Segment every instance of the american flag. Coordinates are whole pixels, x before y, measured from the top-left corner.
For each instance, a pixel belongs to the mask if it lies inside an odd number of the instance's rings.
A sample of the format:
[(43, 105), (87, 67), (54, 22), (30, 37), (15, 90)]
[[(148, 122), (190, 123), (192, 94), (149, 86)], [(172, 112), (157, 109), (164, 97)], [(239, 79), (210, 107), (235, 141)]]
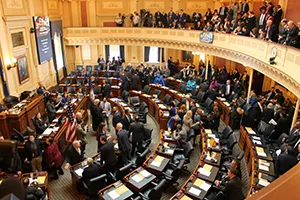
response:
[(67, 123), (66, 140), (68, 142), (73, 142), (76, 138), (76, 125), (77, 125), (76, 121), (74, 117), (74, 114), (71, 102), (68, 102), (67, 109)]

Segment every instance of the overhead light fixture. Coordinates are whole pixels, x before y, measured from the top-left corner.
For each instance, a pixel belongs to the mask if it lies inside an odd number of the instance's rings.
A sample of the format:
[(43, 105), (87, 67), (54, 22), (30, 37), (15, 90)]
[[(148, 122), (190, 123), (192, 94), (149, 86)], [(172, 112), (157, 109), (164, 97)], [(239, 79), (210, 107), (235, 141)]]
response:
[(11, 70), (9, 69), (13, 68), (17, 67), (17, 59), (16, 58), (12, 58), (11, 63), (7, 65), (7, 70)]

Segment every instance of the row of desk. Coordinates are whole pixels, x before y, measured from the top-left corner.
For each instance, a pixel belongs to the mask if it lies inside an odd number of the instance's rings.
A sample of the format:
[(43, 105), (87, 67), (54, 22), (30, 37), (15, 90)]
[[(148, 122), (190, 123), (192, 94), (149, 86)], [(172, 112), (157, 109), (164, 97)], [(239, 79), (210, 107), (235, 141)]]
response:
[[(61, 84), (76, 85), (87, 85), (88, 87), (89, 82), (89, 78), (87, 77), (73, 77), (67, 76), (69, 77), (65, 77), (61, 82)], [(93, 84), (101, 84), (104, 82), (102, 81), (107, 81), (112, 85), (119, 85), (120, 81), (120, 78), (110, 77), (95, 77), (93, 81)]]

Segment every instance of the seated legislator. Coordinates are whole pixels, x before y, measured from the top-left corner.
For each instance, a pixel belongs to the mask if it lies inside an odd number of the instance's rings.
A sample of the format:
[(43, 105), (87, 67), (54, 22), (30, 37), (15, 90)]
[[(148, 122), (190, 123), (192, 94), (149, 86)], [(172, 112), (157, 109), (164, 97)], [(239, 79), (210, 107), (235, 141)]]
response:
[[(38, 185), (33, 183), (32, 184), (28, 184), (30, 183), (29, 178), (25, 178), (23, 181), (23, 183), (25, 190), (25, 195), (26, 193), (25, 198), (27, 200), (36, 200), (43, 199), (44, 195), (44, 193), (42, 189), (36, 186)], [(35, 183), (37, 183), (36, 181)]]
[(55, 119), (56, 115), (56, 109), (54, 104), (54, 100), (52, 99), (51, 99), (47, 102), (46, 106), (48, 117), (48, 122), (51, 124), (54, 119)]
[(47, 125), (41, 118), (41, 114), (39, 113), (37, 113), (33, 120), (36, 130), (37, 134), (41, 134), (47, 129)]
[(88, 167), (85, 168), (82, 174), (82, 180), (87, 186), (88, 188), (90, 184), (90, 179), (94, 178), (100, 175), (100, 172), (101, 170), (99, 165), (95, 164), (93, 159), (91, 158), (87, 158), (87, 163)]
[(197, 84), (196, 86), (196, 82), (193, 77), (190, 77), (187, 83), (186, 88), (186, 92), (189, 93), (191, 93), (194, 89), (195, 91)]
[(187, 131), (183, 128), (181, 124), (177, 124), (177, 129), (173, 131), (173, 138), (176, 140), (179, 147), (183, 147), (186, 141), (187, 137)]
[[(240, 164), (239, 160), (235, 159), (233, 159), (230, 166), (228, 167), (231, 168), (236, 169), (237, 173), (236, 177), (237, 176), (239, 178), (241, 178), (241, 175)], [(221, 180), (216, 180), (215, 183), (217, 185), (222, 185), (224, 186), (226, 182), (228, 182), (230, 180), (228, 175), (226, 174), (224, 174), (221, 178)]]
[(159, 72), (156, 72), (156, 75), (154, 79), (153, 83), (156, 84), (160, 85), (165, 86), (165, 85), (164, 81), (163, 76), (161, 76)]
[(104, 163), (104, 168), (105, 172), (110, 172), (114, 170), (115, 166), (117, 163), (117, 158), (115, 154), (114, 145), (111, 141), (107, 141), (106, 138), (106, 137), (101, 136), (101, 141), (105, 142), (101, 148), (100, 147), (101, 159), (100, 164), (103, 165)]
[(67, 169), (71, 166), (83, 161), (84, 159), (84, 153), (83, 148), (80, 142), (81, 141), (75, 140), (70, 146), (66, 152), (66, 163), (64, 167), (66, 169)]
[(236, 169), (232, 168), (228, 170), (228, 176), (230, 180), (227, 182), (226, 182), (224, 187), (223, 187), (217, 182), (216, 184), (219, 190), (223, 192), (225, 196), (225, 198), (223, 199), (230, 200), (242, 200), (245, 198), (242, 192), (242, 185), (241, 181), (239, 177), (237, 177), (238, 173)]
[(275, 164), (275, 173), (276, 177), (278, 177), (282, 175), (289, 170), (295, 166), (298, 162), (297, 158), (294, 154), (294, 151), (292, 147), (291, 146), (287, 146), (284, 153), (280, 154), (277, 158)]
[(65, 105), (62, 103), (62, 96), (58, 94), (58, 95), (55, 100), (54, 105), (55, 105), (55, 109), (58, 110)]
[(167, 124), (167, 128), (168, 130), (174, 132), (172, 131), (176, 130), (177, 126), (177, 124), (179, 124), (181, 120), (180, 119), (179, 115), (174, 115), (176, 116), (171, 117), (168, 122)]

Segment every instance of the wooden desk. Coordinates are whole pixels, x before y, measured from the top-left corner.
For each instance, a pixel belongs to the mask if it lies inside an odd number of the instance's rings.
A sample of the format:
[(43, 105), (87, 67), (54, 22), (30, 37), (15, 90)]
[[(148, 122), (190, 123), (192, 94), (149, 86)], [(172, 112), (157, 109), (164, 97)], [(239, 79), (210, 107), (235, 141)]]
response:
[[(123, 178), (125, 179), (126, 185), (127, 186), (133, 190), (133, 191), (140, 192), (148, 186), (156, 177), (156, 176), (142, 167), (139, 167), (139, 168), (135, 170)], [(143, 176), (146, 174), (147, 174), (147, 176)]]
[(169, 143), (165, 141), (161, 141), (157, 146), (156, 151), (155, 149), (156, 154), (167, 158), (172, 159), (177, 145), (175, 144)]
[(207, 153), (203, 155), (205, 155), (205, 163), (218, 167), (220, 166), (221, 158), (221, 153), (215, 152), (211, 152), (211, 153), (208, 151), (204, 151)]
[(181, 200), (179, 199), (184, 200), (191, 200), (193, 199), (189, 197), (181, 190), (177, 192), (170, 200)]
[(229, 102), (227, 101), (222, 101), (220, 100), (222, 99), (218, 98), (216, 99), (219, 105), (222, 109), (223, 113), (222, 112), (221, 118), (226, 125), (230, 125), (230, 117), (231, 107)]
[(162, 138), (163, 141), (173, 144), (177, 144), (177, 141), (174, 139), (173, 134), (173, 133), (167, 130), (165, 130), (161, 129), (160, 134)]
[(30, 103), (27, 103), (26, 107), (19, 112), (18, 113), (2, 112), (0, 114), (0, 127), (1, 131), (4, 135), (4, 137), (10, 139), (14, 134), (13, 127), (17, 130), (22, 134), (23, 134), (27, 131), (27, 127), (28, 125), (31, 129), (35, 130), (35, 128), (32, 122), (32, 118), (39, 112), (43, 115), (45, 114), (45, 107), (44, 96), (42, 95), (35, 95), (30, 101)]
[(182, 187), (185, 194), (193, 199), (199, 199), (201, 200), (205, 198), (208, 192), (212, 185), (213, 184), (206, 181), (196, 177), (197, 176), (192, 176), (189, 180), (189, 181), (185, 183), (183, 187)]
[(162, 92), (160, 96), (160, 98), (162, 101), (164, 97), (167, 93), (168, 94), (174, 99), (176, 99), (181, 102), (184, 98), (184, 94), (179, 93), (177, 90), (173, 90), (165, 86), (158, 85), (154, 84), (150, 84), (148, 85), (152, 88), (151, 89), (150, 93), (153, 94), (153, 91), (156, 89), (160, 90)]
[(208, 164), (204, 163), (202, 167), (202, 165), (198, 167), (197, 173), (197, 177), (210, 182), (213, 183), (215, 180), (219, 170), (219, 168), (213, 166)]
[(124, 184), (120, 181), (118, 181), (110, 185), (105, 188), (104, 188), (99, 191), (99, 196), (101, 200), (123, 200), (130, 199), (134, 194), (131, 190), (127, 188), (125, 184)]
[(156, 175), (161, 175), (170, 161), (170, 159), (163, 157), (159, 155), (154, 154), (153, 156), (149, 156), (146, 161), (145, 161), (143, 165), (147, 170)]

